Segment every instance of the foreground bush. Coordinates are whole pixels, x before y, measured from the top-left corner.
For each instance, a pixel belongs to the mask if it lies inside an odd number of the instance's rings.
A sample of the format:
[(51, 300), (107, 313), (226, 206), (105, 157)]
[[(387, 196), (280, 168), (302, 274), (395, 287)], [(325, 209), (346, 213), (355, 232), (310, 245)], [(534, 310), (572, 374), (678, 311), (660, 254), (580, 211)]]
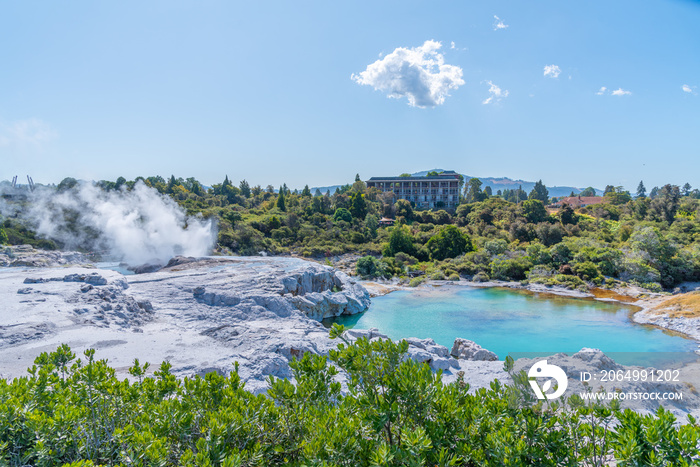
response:
[[(85, 360), (77, 360), (66, 345), (38, 358), (26, 377), (0, 382), (0, 465), (56, 466), (60, 465), (215, 466), (321, 465), (355, 466), (370, 465), (556, 466), (605, 465), (614, 457), (620, 466), (655, 465), (697, 465), (699, 427), (693, 423), (677, 428), (673, 416), (661, 409), (656, 417), (617, 411), (598, 405), (587, 405), (575, 397), (562, 405), (545, 406), (534, 402), (524, 389), (523, 375), (515, 375), (516, 385), (510, 388), (496, 382), (469, 395), (465, 381), (445, 385), (429, 367), (406, 358), (407, 342), (361, 340), (341, 344), (327, 357), (307, 355), (291, 364), (297, 384), (275, 378), (266, 396), (247, 393), (236, 371), (225, 377), (212, 372), (204, 377), (177, 379), (170, 373), (170, 365), (164, 362), (152, 377), (145, 377), (146, 367), (136, 362), (130, 372), (137, 381), (118, 380), (106, 361), (94, 360), (94, 350), (85, 351)], [(336, 367), (346, 371), (348, 392), (342, 394)], [(330, 335), (342, 338), (342, 327), (334, 327)]]

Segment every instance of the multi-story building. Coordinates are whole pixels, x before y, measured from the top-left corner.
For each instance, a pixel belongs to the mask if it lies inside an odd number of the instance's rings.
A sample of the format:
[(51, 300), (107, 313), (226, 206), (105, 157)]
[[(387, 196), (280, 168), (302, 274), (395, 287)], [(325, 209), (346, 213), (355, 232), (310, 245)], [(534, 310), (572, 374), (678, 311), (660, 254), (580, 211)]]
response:
[(368, 188), (376, 188), (383, 192), (393, 192), (397, 199), (404, 199), (411, 202), (416, 209), (438, 209), (455, 210), (459, 202), (460, 176), (454, 171), (445, 171), (437, 175), (425, 176), (393, 177), (372, 177), (366, 182)]

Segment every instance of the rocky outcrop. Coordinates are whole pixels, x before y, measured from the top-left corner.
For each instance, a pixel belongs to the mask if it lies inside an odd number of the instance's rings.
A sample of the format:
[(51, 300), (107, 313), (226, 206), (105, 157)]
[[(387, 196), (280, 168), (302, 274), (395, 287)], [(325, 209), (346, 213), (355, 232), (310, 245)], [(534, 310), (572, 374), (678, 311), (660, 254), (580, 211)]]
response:
[(475, 361), (498, 361), (498, 356), (493, 352), (483, 348), (478, 344), (467, 339), (457, 338), (454, 342), (452, 349), (450, 353), (453, 357), (466, 360)]
[(17, 245), (13, 246), (7, 246), (0, 248), (0, 267), (46, 267), (70, 265), (82, 265), (89, 264), (90, 260), (83, 254), (78, 252), (51, 251), (36, 249), (30, 245)]
[(369, 307), (370, 301), (369, 293), (347, 275), (332, 268), (312, 263), (307, 263), (302, 267), (277, 277), (270, 275), (257, 281), (259, 287), (252, 288), (219, 287), (215, 285), (201, 285), (193, 289), (193, 295), (199, 302), (212, 306), (238, 306), (242, 304), (256, 304), (280, 316), (287, 317), (295, 310), (301, 312), (310, 318), (317, 321), (342, 315), (349, 315), (363, 312)]

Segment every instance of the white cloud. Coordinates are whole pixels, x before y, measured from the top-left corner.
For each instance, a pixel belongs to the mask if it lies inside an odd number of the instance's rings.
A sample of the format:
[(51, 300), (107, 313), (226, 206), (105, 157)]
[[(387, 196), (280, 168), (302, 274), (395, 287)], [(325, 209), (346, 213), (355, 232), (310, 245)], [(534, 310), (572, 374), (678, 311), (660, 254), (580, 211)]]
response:
[(681, 89), (682, 89), (683, 92), (688, 93), (695, 95), (697, 95), (697, 92), (694, 90), (698, 87), (696, 86), (692, 86), (692, 87), (686, 84), (684, 84)]
[(489, 90), (490, 96), (481, 103), (485, 105), (494, 102), (499, 102), (510, 94), (508, 90), (503, 91), (500, 87), (496, 85), (491, 81), (486, 82), (489, 86)]
[(560, 67), (556, 65), (546, 65), (544, 68), (544, 76), (549, 76), (552, 78), (556, 78), (560, 75), (561, 71)]
[(631, 95), (632, 93), (631, 91), (625, 90), (621, 88), (619, 88), (616, 90), (610, 90), (604, 86), (599, 89), (599, 91), (595, 94), (600, 95), (604, 95), (606, 94), (616, 96), (620, 96)]
[(369, 85), (385, 93), (391, 98), (407, 97), (410, 106), (423, 108), (432, 107), (443, 104), (451, 89), (456, 89), (465, 83), (462, 78), (463, 72), (459, 66), (444, 64), (444, 56), (437, 51), (443, 46), (440, 42), (428, 40), (421, 46), (413, 48), (407, 48), (399, 47), (383, 58), (367, 66), (366, 70), (358, 74), (352, 74), (351, 79), (361, 85)]
[(616, 90), (612, 91), (612, 95), (615, 96), (631, 95), (632, 94), (630, 91), (622, 89), (623, 88), (619, 88)]
[(455, 46), (455, 42), (453, 41), (451, 41), (451, 47), (449, 48), (453, 49), (457, 48)]
[(500, 30), (501, 29), (505, 29), (509, 27), (509, 25), (505, 24), (498, 16), (494, 15), (495, 20), (493, 25), (494, 31)]
[(0, 146), (8, 146), (12, 145), (21, 146), (40, 146), (56, 137), (57, 133), (51, 126), (39, 119), (33, 118), (31, 119), (20, 120), (7, 124), (0, 123)]

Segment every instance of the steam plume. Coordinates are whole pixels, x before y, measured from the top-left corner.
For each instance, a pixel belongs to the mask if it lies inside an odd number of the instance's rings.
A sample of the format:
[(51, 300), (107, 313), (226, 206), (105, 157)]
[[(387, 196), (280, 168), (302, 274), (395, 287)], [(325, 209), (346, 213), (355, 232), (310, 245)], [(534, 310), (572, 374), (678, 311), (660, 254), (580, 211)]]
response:
[(164, 264), (175, 255), (201, 256), (209, 253), (216, 239), (216, 229), (212, 221), (189, 216), (170, 198), (163, 195), (139, 181), (131, 191), (123, 190), (104, 191), (90, 183), (83, 183), (63, 192), (46, 189), (38, 190), (30, 196), (30, 207), (23, 214), (35, 227), (39, 234), (60, 242), (67, 248), (86, 248), (106, 254), (114, 260), (123, 261), (133, 266), (151, 263)]

